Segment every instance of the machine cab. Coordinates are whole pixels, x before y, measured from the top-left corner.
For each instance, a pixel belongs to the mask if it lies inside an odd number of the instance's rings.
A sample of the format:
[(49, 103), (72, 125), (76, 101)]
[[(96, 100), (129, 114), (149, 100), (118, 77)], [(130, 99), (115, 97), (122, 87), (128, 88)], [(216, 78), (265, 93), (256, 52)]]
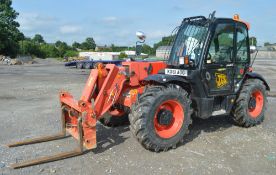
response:
[[(223, 18), (210, 18), (200, 17), (187, 18), (183, 20), (175, 39), (168, 63), (169, 67), (184, 70), (187, 72), (183, 73), (184, 78), (189, 79), (198, 86), (202, 84), (206, 96), (229, 95), (234, 93), (238, 89), (239, 83), (243, 78), (245, 73), (249, 67), (250, 63), (250, 52), (248, 32), (249, 26), (247, 23), (240, 21), (237, 16), (233, 19)], [(167, 71), (166, 74), (173, 74)]]
[(202, 60), (201, 69), (201, 78), (203, 79), (205, 88), (206, 88), (208, 95), (212, 95), (223, 94), (227, 95), (233, 93), (239, 89), (240, 82), (244, 76), (248, 69), (250, 64), (250, 52), (248, 32), (248, 27), (245, 23), (230, 19), (217, 19), (213, 25), (213, 27), (211, 30), (212, 35), (210, 37), (208, 47), (206, 47), (205, 55)]

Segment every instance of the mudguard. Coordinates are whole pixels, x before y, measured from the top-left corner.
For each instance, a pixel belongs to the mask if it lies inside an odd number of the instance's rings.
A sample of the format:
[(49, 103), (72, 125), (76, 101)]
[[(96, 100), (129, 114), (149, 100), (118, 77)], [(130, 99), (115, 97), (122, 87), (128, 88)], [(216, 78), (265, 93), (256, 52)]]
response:
[(187, 83), (189, 82), (185, 79), (179, 76), (170, 75), (162, 74), (153, 74), (155, 75), (150, 75), (143, 80), (146, 81), (150, 81), (162, 84), (169, 83), (178, 82), (183, 83)]
[(245, 76), (245, 77), (244, 81), (249, 78), (261, 79), (259, 80), (263, 81), (264, 85), (266, 86), (266, 90), (270, 91), (270, 88), (267, 82), (262, 75), (259, 74), (254, 72), (247, 72)]

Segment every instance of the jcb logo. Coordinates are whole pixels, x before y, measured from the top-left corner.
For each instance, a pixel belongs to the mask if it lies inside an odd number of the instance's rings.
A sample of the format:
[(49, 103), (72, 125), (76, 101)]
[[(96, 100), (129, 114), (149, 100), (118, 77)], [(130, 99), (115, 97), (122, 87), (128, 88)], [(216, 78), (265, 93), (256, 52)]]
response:
[(228, 82), (226, 74), (219, 73), (215, 73), (216, 78), (216, 82), (217, 88), (220, 88), (228, 84)]

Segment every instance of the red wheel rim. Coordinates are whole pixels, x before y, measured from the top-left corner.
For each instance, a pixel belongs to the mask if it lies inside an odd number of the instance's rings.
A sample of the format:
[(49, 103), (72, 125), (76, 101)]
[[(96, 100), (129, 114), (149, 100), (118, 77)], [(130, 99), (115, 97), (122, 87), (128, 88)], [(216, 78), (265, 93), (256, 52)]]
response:
[(251, 108), (248, 108), (248, 111), (251, 117), (253, 118), (257, 118), (261, 113), (263, 108), (264, 102), (264, 98), (263, 93), (259, 90), (255, 90), (257, 91), (253, 91), (252, 95), (251, 93), (251, 98), (254, 98), (256, 102), (256, 103), (255, 107)]
[[(157, 134), (158, 135), (162, 138), (166, 138), (166, 139), (170, 138), (174, 136), (178, 133), (182, 126), (184, 121), (184, 110), (179, 102), (175, 100), (168, 100), (164, 102), (157, 108), (157, 109), (155, 113), (154, 120), (154, 127)], [(158, 112), (160, 112), (160, 110), (165, 110), (163, 109), (170, 111), (172, 114), (172, 119), (169, 125), (162, 125), (158, 123), (157, 116)]]

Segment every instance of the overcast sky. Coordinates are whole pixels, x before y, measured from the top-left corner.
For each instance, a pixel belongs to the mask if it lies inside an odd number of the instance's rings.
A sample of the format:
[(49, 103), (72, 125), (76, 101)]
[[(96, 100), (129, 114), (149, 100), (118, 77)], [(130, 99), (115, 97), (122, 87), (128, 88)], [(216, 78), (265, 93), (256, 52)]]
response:
[(75, 41), (81, 42), (87, 37), (93, 37), (97, 44), (101, 45), (114, 43), (116, 45), (134, 45), (136, 40), (135, 33), (138, 30), (144, 31), (147, 35), (146, 43), (151, 44), (159, 40), (164, 36), (169, 35), (174, 28), (179, 25), (184, 17), (199, 15), (203, 15), (208, 16), (213, 10), (217, 11), (216, 17), (231, 17), (238, 12), (243, 20), (248, 21), (251, 25), (250, 35), (257, 37), (259, 44), (263, 44), (265, 41), (276, 43), (276, 1), (274, 0), (185, 0), (13, 0), (13, 6), (20, 14), (17, 20), (21, 25), (20, 29), (27, 36), (31, 37), (38, 33), (42, 35), (46, 41), (50, 43), (59, 40), (65, 41), (70, 44)]

